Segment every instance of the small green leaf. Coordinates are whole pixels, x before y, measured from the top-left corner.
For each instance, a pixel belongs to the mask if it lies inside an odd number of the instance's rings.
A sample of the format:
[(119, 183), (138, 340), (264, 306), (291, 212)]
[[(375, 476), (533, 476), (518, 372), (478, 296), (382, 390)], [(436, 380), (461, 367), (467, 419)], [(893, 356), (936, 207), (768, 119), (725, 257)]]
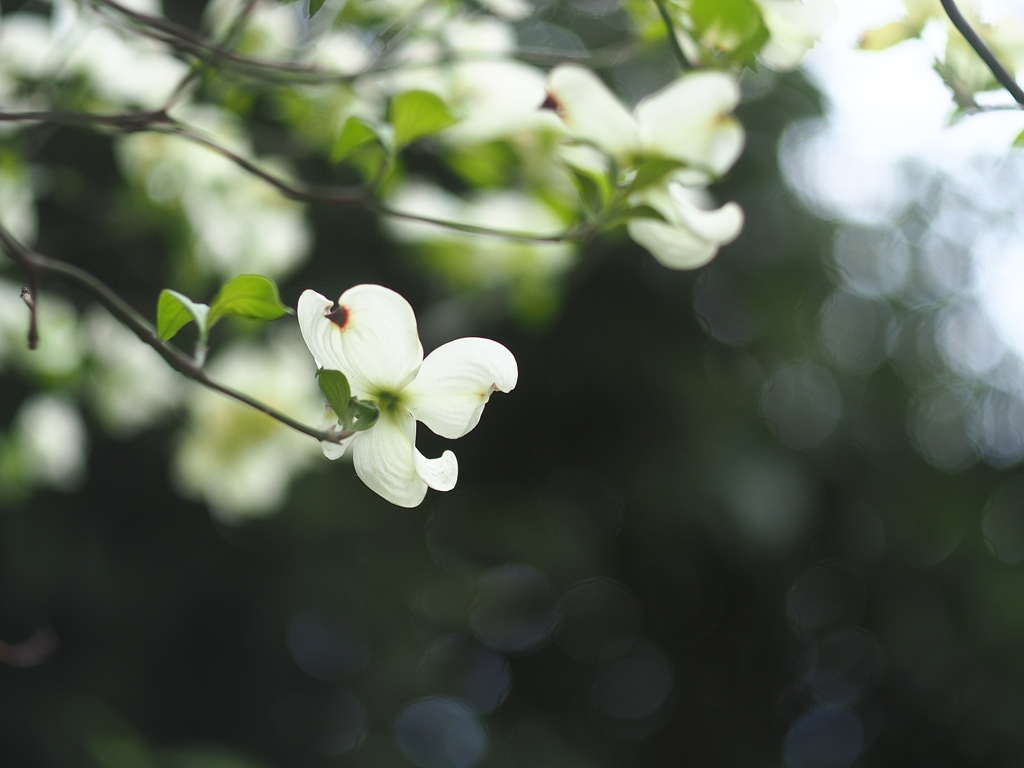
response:
[(356, 150), (371, 142), (379, 140), (376, 131), (367, 123), (356, 117), (349, 117), (332, 149), (331, 158), (333, 162), (340, 162), (348, 157)]
[(427, 91), (413, 90), (398, 95), (392, 100), (390, 110), (390, 121), (394, 129), (396, 146), (400, 148), (421, 137), (436, 133), (458, 122), (446, 105), (437, 95)]
[(692, 0), (688, 10), (696, 38), (702, 45), (725, 54), (738, 62), (743, 63), (753, 58), (769, 39), (769, 33), (757, 4), (752, 0)]
[(604, 201), (601, 188), (591, 176), (572, 168), (570, 170), (584, 210), (589, 217), (599, 214), (603, 206)]
[(668, 174), (687, 165), (679, 160), (659, 157), (649, 157), (644, 159), (638, 164), (636, 174), (626, 189), (627, 194), (639, 191), (661, 181)]
[(379, 407), (374, 403), (370, 401), (352, 398), (349, 403), (349, 409), (348, 418), (345, 419), (343, 427), (346, 431), (365, 431), (374, 425), (377, 421), (380, 415)]
[(350, 386), (344, 373), (335, 370), (321, 369), (318, 374), (318, 381), (320, 388), (331, 407), (337, 416), (339, 423), (343, 423), (349, 419), (349, 406), (351, 398)]
[(309, 16), (310, 18), (316, 14), (323, 6), (326, 0), (309, 0)]
[(208, 326), (212, 327), (222, 316), (231, 315), (259, 320), (275, 320), (291, 312), (281, 303), (277, 287), (273, 281), (262, 275), (238, 275), (226, 283), (221, 289), (213, 301), (209, 311)]
[(206, 305), (194, 302), (184, 295), (172, 290), (166, 289), (161, 292), (158, 300), (157, 313), (157, 330), (160, 340), (166, 341), (174, 337), (181, 328), (194, 320), (199, 327), (201, 337), (205, 334), (207, 327), (207, 317), (210, 308)]
[(608, 230), (634, 219), (643, 218), (666, 222), (665, 216), (649, 205), (638, 205), (618, 212), (613, 216), (602, 226), (602, 230)]
[(1024, 130), (1013, 140), (1012, 146), (1017, 147), (1024, 147)]

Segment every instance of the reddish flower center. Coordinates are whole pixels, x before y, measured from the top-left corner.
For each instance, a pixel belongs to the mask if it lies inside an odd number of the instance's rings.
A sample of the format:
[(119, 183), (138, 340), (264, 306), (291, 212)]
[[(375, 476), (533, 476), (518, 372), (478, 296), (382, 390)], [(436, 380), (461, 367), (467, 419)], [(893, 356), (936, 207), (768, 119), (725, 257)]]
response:
[(348, 309), (341, 305), (336, 305), (328, 312), (325, 315), (329, 320), (343, 330), (348, 322), (349, 314)]

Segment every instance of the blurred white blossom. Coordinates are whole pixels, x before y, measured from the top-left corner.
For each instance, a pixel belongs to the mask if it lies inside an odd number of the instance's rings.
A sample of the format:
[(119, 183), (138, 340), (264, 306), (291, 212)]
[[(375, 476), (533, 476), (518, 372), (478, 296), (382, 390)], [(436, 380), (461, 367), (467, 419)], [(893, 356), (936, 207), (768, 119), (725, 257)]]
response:
[(74, 490), (84, 479), (88, 445), (87, 432), (78, 410), (66, 401), (49, 395), (38, 394), (33, 396), (19, 408), (3, 451), (3, 483), (50, 487), (65, 491)]
[[(265, 182), (240, 169), (234, 162), (198, 144), (176, 136), (153, 133), (139, 133), (122, 138), (119, 144), (120, 157), (127, 173), (143, 188), (149, 198), (159, 205), (180, 207), (193, 231), (192, 253), (201, 272), (227, 278), (242, 273), (257, 273), (275, 277), (289, 273), (307, 258), (312, 237), (303, 206), (287, 199)], [(210, 134), (221, 144), (243, 155), (251, 156), (251, 146), (241, 130), (227, 114), (210, 107), (181, 110), (187, 120)], [(273, 172), (286, 176), (288, 172), (272, 159), (262, 158), (258, 161)]]
[(0, 155), (0, 223), (23, 243), (30, 244), (34, 242), (37, 230), (37, 221), (33, 191), (27, 170), (10, 163), (3, 162), (8, 159)]
[[(314, 464), (319, 451), (316, 442), (258, 411), (205, 388), (194, 387), (188, 398), (189, 424), (177, 447), (173, 467), (174, 479), (184, 495), (205, 500), (212, 514), (222, 521), (231, 522), (274, 514), (286, 500), (290, 481)], [(280, 332), (267, 344), (240, 341), (216, 355), (207, 370), (213, 379), (237, 389), (305, 423), (318, 423), (325, 409), (315, 380), (315, 369), (295, 333)]]
[(761, 62), (772, 69), (786, 71), (794, 69), (800, 65), (807, 54), (837, 18), (838, 10), (833, 0), (755, 0), (760, 8), (763, 20), (770, 34), (758, 57)]
[[(258, 0), (247, 16), (239, 48), (245, 54), (261, 58), (290, 58), (299, 44), (301, 32), (300, 17), (302, 3), (280, 3), (269, 0)], [(221, 38), (233, 24), (246, 5), (245, 0), (211, 0), (205, 8), (205, 20), (212, 34)]]
[(126, 437), (152, 425), (178, 406), (184, 393), (185, 379), (167, 365), (154, 349), (145, 344), (104, 310), (94, 306), (87, 314), (85, 322), (91, 347), (92, 361), (88, 379), (88, 393), (94, 410), (107, 429), (116, 435)]

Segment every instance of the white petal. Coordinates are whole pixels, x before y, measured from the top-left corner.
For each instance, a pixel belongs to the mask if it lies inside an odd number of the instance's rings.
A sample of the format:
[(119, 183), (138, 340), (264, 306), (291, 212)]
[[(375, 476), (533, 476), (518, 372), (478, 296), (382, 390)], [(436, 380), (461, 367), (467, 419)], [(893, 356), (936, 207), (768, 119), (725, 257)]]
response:
[(421, 503), (426, 493), (427, 485), (417, 472), (414, 460), (415, 421), (409, 413), (400, 416), (383, 415), (375, 425), (360, 436), (353, 447), (353, 461), (356, 473), (369, 488), (393, 504), (404, 507), (415, 507)]
[(342, 457), (350, 446), (354, 443), (356, 439), (361, 433), (358, 432), (339, 442), (320, 441), (322, 451), (325, 457), (331, 460), (336, 460)]
[(721, 72), (699, 72), (684, 76), (660, 92), (642, 101), (636, 111), (643, 150), (675, 158), (707, 168), (718, 174), (722, 173), (732, 165), (741, 152), (743, 144), (743, 130), (735, 120), (727, 116), (739, 103), (739, 87), (735, 77)]
[(297, 318), (303, 338), (315, 360), (318, 367), (341, 371), (349, 375), (350, 371), (346, 363), (337, 326), (325, 316), (332, 310), (333, 302), (313, 290), (305, 290), (300, 297), (297, 308)]
[(704, 210), (686, 201), (677, 201), (677, 214), (681, 222), (697, 236), (721, 245), (731, 242), (738, 236), (742, 228), (744, 219), (742, 210), (738, 204), (730, 202), (715, 210)]
[(576, 66), (562, 65), (552, 70), (548, 77), (548, 92), (557, 104), (559, 114), (576, 138), (592, 142), (616, 158), (625, 158), (637, 151), (640, 146), (638, 126), (636, 120), (617, 98), (597, 76), (588, 70)]
[(434, 350), (424, 361), (417, 376), (404, 392), (404, 402), (415, 417), (440, 436), (453, 439), (463, 436), (474, 428), (479, 420), (484, 406), (493, 391), (509, 392), (516, 386), (518, 375), (517, 363), (511, 351), (493, 340), (469, 337), (452, 341)]
[(354, 393), (367, 394), (382, 390), (397, 392), (415, 376), (423, 357), (413, 310), (404, 298), (392, 290), (376, 285), (358, 285), (344, 292), (338, 301), (339, 308), (333, 320), (327, 317), (332, 305), (326, 298), (312, 291), (306, 291), (300, 298), (298, 311), (300, 327), (307, 345), (321, 367), (340, 370), (347, 375)]
[(651, 219), (633, 219), (627, 226), (628, 234), (633, 240), (646, 249), (663, 265), (672, 269), (693, 269), (708, 263), (718, 252), (718, 244), (696, 236), (687, 229)]
[(455, 487), (458, 477), (458, 465), (457, 460), (453, 452), (449, 450), (445, 451), (439, 459), (427, 459), (414, 447), (413, 454), (413, 460), (416, 471), (419, 476), (430, 488), (440, 491), (450, 491)]

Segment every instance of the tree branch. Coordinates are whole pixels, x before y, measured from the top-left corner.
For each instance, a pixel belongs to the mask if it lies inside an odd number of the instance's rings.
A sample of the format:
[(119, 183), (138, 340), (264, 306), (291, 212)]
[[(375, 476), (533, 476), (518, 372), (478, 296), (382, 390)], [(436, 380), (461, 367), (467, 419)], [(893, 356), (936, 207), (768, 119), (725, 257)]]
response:
[(188, 93), (193, 84), (197, 82), (208, 69), (216, 69), (220, 63), (222, 54), (227, 52), (234, 45), (241, 33), (258, 0), (246, 0), (245, 4), (225, 33), (218, 47), (219, 51), (207, 61), (200, 60), (192, 65), (187, 73), (179, 82), (163, 107), (161, 111), (165, 113), (175, 104)]
[(1024, 106), (1024, 92), (1018, 84), (1011, 73), (1007, 70), (961, 13), (953, 0), (939, 0), (952, 23), (956, 27), (987, 66), (1000, 84), (1007, 90), (1020, 105)]
[[(260, 401), (209, 378), (195, 360), (160, 339), (154, 327), (112, 290), (88, 272), (68, 263), (46, 257), (29, 249), (14, 238), (8, 230), (0, 224), (0, 246), (14, 262), (34, 280), (42, 276), (58, 277), (74, 284), (88, 293), (109, 311), (142, 341), (155, 350), (169, 366), (199, 384), (253, 408), (297, 431), (319, 440), (338, 443), (353, 434), (335, 429), (321, 430), (304, 424)], [(38, 303), (39, 298), (37, 294), (32, 297)]]
[(21, 122), (54, 123), (76, 126), (93, 124), (130, 132), (149, 130), (177, 136), (201, 145), (227, 158), (243, 170), (271, 185), (287, 198), (299, 202), (346, 208), (355, 206), (396, 218), (433, 225), (470, 234), (537, 243), (553, 243), (579, 240), (589, 232), (589, 227), (576, 227), (551, 235), (538, 235), (526, 232), (494, 229), (405, 212), (388, 207), (375, 198), (366, 187), (358, 186), (299, 186), (261, 168), (254, 162), (179, 121), (174, 120), (161, 110), (151, 113), (92, 115), (81, 113), (57, 112), (0, 112), (0, 122)]
[(113, 0), (89, 0), (96, 6), (115, 12), (140, 28), (141, 34), (164, 43), (176, 50), (196, 57), (210, 66), (227, 67), (239, 74), (247, 75), (275, 83), (311, 84), (337, 82), (351, 82), (366, 76), (406, 68), (412, 69), (445, 64), (457, 61), (518, 59), (527, 63), (542, 65), (553, 65), (564, 62), (574, 62), (596, 67), (605, 67), (617, 64), (635, 53), (639, 46), (633, 43), (587, 52), (555, 52), (538, 48), (521, 48), (510, 57), (486, 54), (463, 56), (419, 64), (404, 62), (383, 63), (354, 73), (333, 72), (318, 67), (291, 62), (271, 61), (249, 57), (231, 50), (166, 19), (132, 10)]

